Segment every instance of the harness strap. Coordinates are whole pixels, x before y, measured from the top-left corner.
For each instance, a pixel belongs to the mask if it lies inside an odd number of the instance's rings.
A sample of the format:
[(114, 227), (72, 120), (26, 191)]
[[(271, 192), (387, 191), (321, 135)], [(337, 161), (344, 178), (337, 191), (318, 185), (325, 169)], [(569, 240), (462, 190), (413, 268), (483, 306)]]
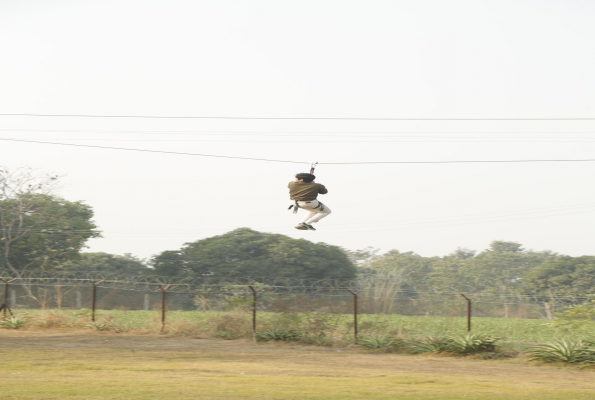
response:
[(295, 214), (297, 213), (299, 206), (298, 202), (299, 201), (295, 200), (295, 203), (289, 206), (288, 210), (294, 209), (293, 212)]
[[(293, 207), (293, 212), (294, 214), (297, 213), (299, 208), (300, 208), (297, 200), (295, 200), (295, 203), (289, 206), (287, 210), (291, 210)], [(312, 209), (320, 209), (320, 211), (324, 211), (325, 209), (325, 208), (324, 204), (319, 201), (318, 200), (319, 204), (315, 207)]]

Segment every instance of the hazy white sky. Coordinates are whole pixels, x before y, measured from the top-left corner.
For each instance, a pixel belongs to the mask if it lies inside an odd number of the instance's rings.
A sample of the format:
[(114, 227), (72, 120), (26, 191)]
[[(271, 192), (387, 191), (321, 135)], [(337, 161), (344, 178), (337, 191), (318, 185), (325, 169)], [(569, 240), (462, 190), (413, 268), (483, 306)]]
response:
[[(0, 0), (0, 114), (23, 113), (57, 114), (237, 117), (534, 118), (595, 118), (595, 3), (587, 0), (441, 1), (121, 1), (54, 1)], [(595, 159), (595, 121), (406, 121), (89, 118), (0, 116), (0, 138), (300, 161), (301, 165), (0, 141), (0, 164), (12, 168), (27, 166), (65, 176), (60, 194), (70, 200), (82, 200), (92, 206), (104, 238), (89, 241), (90, 250), (146, 257), (242, 226), (356, 249), (368, 246), (416, 252), (424, 256), (445, 255), (460, 246), (481, 251), (493, 240), (517, 241), (534, 250), (548, 249), (571, 255), (594, 254), (595, 210), (592, 163), (322, 165), (317, 170), (318, 181), (330, 188), (323, 200), (334, 212), (319, 224), (316, 232), (294, 230), (299, 218), (287, 211), (287, 183), (295, 173), (309, 170), (309, 161), (327, 162), (552, 159)]]

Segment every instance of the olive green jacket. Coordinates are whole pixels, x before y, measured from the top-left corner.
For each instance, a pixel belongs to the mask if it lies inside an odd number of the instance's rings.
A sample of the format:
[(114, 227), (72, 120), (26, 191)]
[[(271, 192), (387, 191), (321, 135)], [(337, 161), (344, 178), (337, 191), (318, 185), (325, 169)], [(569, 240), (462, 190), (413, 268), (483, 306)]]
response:
[(288, 185), (290, 195), (290, 199), (298, 201), (308, 201), (315, 200), (318, 194), (325, 194), (329, 192), (324, 185), (312, 182), (310, 183), (305, 182), (301, 182), (291, 181)]

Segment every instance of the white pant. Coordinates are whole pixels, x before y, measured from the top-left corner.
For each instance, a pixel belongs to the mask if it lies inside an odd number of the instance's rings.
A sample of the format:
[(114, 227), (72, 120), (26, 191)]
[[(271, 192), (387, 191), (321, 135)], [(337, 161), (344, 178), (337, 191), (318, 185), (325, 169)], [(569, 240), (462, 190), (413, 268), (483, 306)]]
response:
[(317, 200), (313, 200), (308, 202), (302, 201), (298, 201), (298, 206), (308, 212), (302, 220), (302, 222), (309, 224), (317, 222), (321, 219), (329, 215), (332, 211), (324, 204), (324, 210), (320, 211), (322, 207), (318, 207), (321, 203)]

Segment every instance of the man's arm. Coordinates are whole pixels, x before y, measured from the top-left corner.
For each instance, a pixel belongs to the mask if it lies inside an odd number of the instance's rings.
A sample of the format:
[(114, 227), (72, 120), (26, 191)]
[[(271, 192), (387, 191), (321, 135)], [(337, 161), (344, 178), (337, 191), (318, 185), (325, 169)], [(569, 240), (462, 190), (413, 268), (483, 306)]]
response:
[(328, 191), (324, 185), (320, 184), (317, 185), (319, 185), (318, 192), (318, 193), (323, 194), (327, 194), (328, 192)]

